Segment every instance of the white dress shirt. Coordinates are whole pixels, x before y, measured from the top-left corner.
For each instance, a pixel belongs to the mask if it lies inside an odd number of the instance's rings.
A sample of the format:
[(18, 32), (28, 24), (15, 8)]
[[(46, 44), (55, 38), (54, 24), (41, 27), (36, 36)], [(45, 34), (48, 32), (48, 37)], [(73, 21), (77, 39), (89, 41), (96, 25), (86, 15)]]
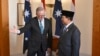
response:
[[(43, 28), (44, 30), (44, 25), (45, 21), (44, 23), (44, 17), (41, 21)], [(40, 25), (40, 20), (38, 18), (38, 22)]]
[(73, 22), (72, 20), (70, 23), (65, 26), (67, 29)]

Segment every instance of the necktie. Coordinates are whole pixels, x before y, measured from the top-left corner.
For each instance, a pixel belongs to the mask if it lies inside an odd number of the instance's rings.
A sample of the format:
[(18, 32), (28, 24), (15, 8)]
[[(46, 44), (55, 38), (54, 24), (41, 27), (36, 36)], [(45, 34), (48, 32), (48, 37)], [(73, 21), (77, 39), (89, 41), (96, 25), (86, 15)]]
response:
[(43, 33), (43, 29), (44, 31), (42, 23), (40, 20), (39, 25), (41, 32), (42, 35)]
[(66, 31), (67, 28), (65, 26), (63, 29), (63, 32)]

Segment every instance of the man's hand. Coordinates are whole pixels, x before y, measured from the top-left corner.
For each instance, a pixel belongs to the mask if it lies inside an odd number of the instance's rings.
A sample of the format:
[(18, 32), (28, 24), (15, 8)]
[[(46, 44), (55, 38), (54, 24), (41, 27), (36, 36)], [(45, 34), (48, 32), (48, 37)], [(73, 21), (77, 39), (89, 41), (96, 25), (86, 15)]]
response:
[(13, 26), (13, 29), (10, 29), (10, 32), (13, 33), (18, 33), (17, 27), (15, 26)]
[(47, 48), (47, 52), (51, 53), (49, 52), (51, 52), (51, 48)]
[(51, 56), (52, 55), (51, 52), (51, 48), (47, 48), (47, 56)]
[(57, 48), (56, 53), (57, 56), (58, 56), (58, 54), (59, 50)]

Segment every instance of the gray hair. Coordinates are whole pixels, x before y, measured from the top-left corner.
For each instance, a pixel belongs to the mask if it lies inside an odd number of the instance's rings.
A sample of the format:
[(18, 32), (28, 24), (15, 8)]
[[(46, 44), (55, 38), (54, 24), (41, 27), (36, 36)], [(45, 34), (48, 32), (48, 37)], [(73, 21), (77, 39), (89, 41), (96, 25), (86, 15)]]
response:
[(37, 7), (36, 12), (37, 13), (39, 11), (43, 11), (45, 9), (42, 7)]

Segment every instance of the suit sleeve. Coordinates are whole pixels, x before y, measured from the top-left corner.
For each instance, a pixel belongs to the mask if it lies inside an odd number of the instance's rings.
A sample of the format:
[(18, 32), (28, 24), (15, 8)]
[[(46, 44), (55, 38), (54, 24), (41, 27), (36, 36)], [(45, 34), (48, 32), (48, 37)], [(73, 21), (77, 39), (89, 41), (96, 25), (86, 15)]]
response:
[(52, 25), (50, 20), (49, 23), (50, 21), (49, 25), (48, 34), (48, 42), (47, 46), (48, 48), (52, 48)]
[(80, 32), (77, 28), (73, 33), (72, 38), (72, 56), (79, 56), (80, 43)]
[(17, 35), (19, 35), (23, 33), (28, 30), (31, 26), (31, 19), (29, 22), (25, 24), (25, 26), (19, 29), (20, 31), (21, 32)]

